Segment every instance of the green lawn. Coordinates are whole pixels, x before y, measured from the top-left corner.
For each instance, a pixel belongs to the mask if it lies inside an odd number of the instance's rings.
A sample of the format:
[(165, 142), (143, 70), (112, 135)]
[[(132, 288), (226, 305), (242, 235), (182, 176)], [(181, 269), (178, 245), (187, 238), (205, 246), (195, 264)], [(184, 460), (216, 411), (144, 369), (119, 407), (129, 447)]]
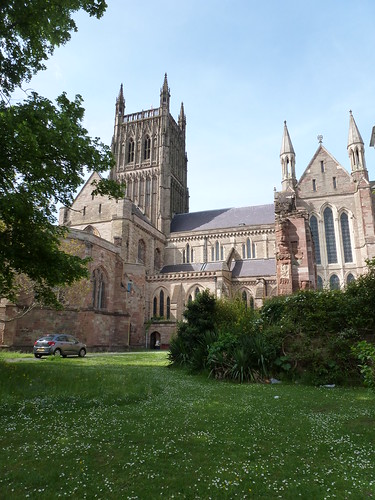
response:
[(247, 498), (319, 499), (328, 498), (375, 498), (375, 392), (360, 388), (317, 388), (298, 385), (239, 385), (190, 376), (166, 366), (166, 353), (152, 353), (112, 355), (89, 355), (85, 358), (35, 360), (29, 355), (0, 354), (0, 498), (87, 498), (116, 499), (185, 498), (194, 499)]

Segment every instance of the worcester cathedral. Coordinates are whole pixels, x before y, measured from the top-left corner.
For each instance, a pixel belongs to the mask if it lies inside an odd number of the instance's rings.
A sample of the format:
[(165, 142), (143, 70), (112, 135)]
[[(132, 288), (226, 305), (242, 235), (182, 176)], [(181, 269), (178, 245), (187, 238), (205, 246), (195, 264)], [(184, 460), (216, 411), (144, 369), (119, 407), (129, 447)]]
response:
[[(366, 270), (366, 260), (375, 257), (375, 236), (373, 183), (369, 180), (365, 157), (364, 143), (351, 112), (349, 118), (348, 150), (349, 168), (345, 169), (321, 143), (299, 180), (295, 172), (295, 153), (286, 123), (283, 127), (280, 156), (281, 189), (274, 193), (274, 204), (219, 209), (190, 213), (187, 172), (186, 133), (186, 119), (183, 103), (177, 120), (170, 114), (170, 91), (166, 74), (161, 88), (159, 107), (127, 114), (122, 84), (116, 101), (112, 150), (116, 163), (110, 174), (111, 178), (126, 183), (126, 197), (118, 201), (100, 196), (92, 197), (92, 182), (100, 177), (94, 173), (80, 191), (71, 207), (60, 209), (59, 224), (69, 227), (69, 238), (80, 245), (82, 255), (91, 257), (89, 286), (79, 306), (73, 301), (67, 303), (64, 311), (33, 310), (27, 316), (9, 323), (2, 333), (1, 343), (26, 348), (41, 334), (53, 331), (72, 333), (88, 344), (89, 349), (116, 350), (141, 347), (153, 348), (158, 340), (164, 348), (176, 330), (176, 322), (181, 320), (185, 307), (200, 291), (207, 289), (218, 298), (239, 297), (250, 308), (259, 308), (267, 298), (280, 294), (289, 294), (301, 289), (341, 289)], [(3, 314), (13, 314), (9, 304)]]

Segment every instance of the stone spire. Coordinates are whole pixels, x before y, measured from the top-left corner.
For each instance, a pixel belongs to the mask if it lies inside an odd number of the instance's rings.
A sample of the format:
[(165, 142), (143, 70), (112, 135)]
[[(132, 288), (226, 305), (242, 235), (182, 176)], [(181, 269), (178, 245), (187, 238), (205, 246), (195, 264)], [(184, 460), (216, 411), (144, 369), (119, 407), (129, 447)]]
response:
[(161, 89), (160, 96), (160, 106), (163, 107), (167, 107), (169, 110), (170, 92), (168, 85), (167, 74), (168, 73), (165, 73), (163, 85)]
[(280, 153), (280, 157), (282, 169), (282, 190), (285, 191), (288, 187), (294, 189), (296, 184), (295, 167), (295, 154), (293, 146), (290, 137), (287, 126), (286, 121), (284, 121), (284, 128), (281, 149)]
[(178, 118), (178, 122), (179, 126), (183, 131), (185, 129), (186, 125), (186, 117), (184, 111), (184, 106), (182, 101), (180, 111)]
[(123, 115), (125, 110), (125, 101), (123, 91), (123, 85), (121, 82), (121, 84), (118, 96), (116, 100), (116, 115), (121, 114)]
[(352, 174), (356, 172), (361, 172), (367, 179), (368, 177), (365, 159), (364, 144), (363, 140), (357, 126), (354, 118), (350, 110), (349, 132), (348, 137), (348, 143), (347, 147), (351, 165)]

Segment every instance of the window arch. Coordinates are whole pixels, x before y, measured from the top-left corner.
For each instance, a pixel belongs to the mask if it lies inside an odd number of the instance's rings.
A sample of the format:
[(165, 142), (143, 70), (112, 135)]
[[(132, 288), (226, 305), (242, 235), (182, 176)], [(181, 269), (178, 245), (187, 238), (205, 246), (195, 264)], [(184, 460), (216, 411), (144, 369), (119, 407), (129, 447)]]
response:
[(340, 288), (340, 281), (337, 275), (336, 274), (332, 274), (330, 278), (330, 290), (339, 290)]
[(353, 274), (351, 273), (349, 273), (346, 279), (346, 283), (349, 284), (355, 280), (355, 278)]
[(337, 255), (335, 234), (333, 214), (331, 208), (327, 207), (324, 211), (324, 224), (325, 230), (326, 244), (328, 264), (333, 263), (337, 263)]
[(161, 253), (159, 248), (156, 248), (154, 252), (154, 267), (156, 271), (159, 271), (161, 268)]
[(141, 263), (145, 263), (146, 247), (146, 246), (143, 240), (141, 238), (138, 243), (138, 261)]
[(318, 275), (317, 278), (317, 289), (319, 290), (323, 290), (323, 281), (322, 277)]
[(153, 300), (153, 317), (156, 317), (157, 315), (157, 297), (155, 296)]
[(106, 277), (103, 269), (99, 268), (94, 270), (92, 274), (92, 281), (93, 285), (92, 296), (92, 305), (94, 309), (106, 309)]
[(135, 143), (133, 138), (130, 138), (129, 142), (128, 143), (128, 157), (127, 159), (128, 163), (132, 162), (134, 161), (134, 157)]
[(340, 217), (341, 231), (342, 241), (344, 256), (344, 261), (347, 262), (352, 262), (353, 260), (351, 242), (350, 234), (349, 221), (348, 216), (346, 212), (343, 212)]
[(310, 216), (310, 227), (314, 244), (315, 252), (315, 256), (316, 264), (321, 264), (320, 243), (319, 238), (318, 223), (317, 219), (315, 215)]
[(215, 244), (215, 259), (217, 262), (220, 258), (220, 245), (218, 241), (216, 241)]
[(159, 296), (159, 316), (162, 317), (164, 316), (164, 292), (165, 291), (161, 290)]
[(195, 290), (194, 295), (194, 299), (196, 299), (200, 292), (200, 291), (199, 287), (196, 287)]
[(144, 160), (146, 160), (150, 159), (151, 144), (151, 140), (149, 136), (147, 134), (144, 140)]
[(244, 302), (246, 309), (247, 307), (247, 294), (245, 290), (244, 289), (241, 295), (242, 299), (242, 301)]
[(170, 315), (171, 303), (169, 295), (162, 289), (158, 289), (155, 293), (153, 300), (153, 310), (152, 317), (156, 319), (161, 318), (165, 318), (170, 319)]
[(247, 238), (246, 245), (246, 256), (248, 259), (251, 258), (251, 243), (249, 238)]
[(170, 319), (170, 298), (168, 295), (167, 300), (166, 314), (166, 318), (169, 319)]

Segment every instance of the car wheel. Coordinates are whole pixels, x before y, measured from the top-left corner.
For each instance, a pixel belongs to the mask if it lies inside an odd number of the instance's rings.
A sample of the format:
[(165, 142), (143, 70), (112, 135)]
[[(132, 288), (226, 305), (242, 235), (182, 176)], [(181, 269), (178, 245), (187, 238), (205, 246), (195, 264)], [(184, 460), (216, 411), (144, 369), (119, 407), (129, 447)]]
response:
[(35, 358), (41, 358), (41, 355), (39, 354), (34, 354)]
[(54, 352), (54, 356), (56, 357), (60, 357), (61, 355), (62, 354), (60, 349), (56, 349)]
[(84, 357), (86, 354), (86, 350), (83, 348), (81, 348), (78, 354), (80, 358), (81, 357)]

